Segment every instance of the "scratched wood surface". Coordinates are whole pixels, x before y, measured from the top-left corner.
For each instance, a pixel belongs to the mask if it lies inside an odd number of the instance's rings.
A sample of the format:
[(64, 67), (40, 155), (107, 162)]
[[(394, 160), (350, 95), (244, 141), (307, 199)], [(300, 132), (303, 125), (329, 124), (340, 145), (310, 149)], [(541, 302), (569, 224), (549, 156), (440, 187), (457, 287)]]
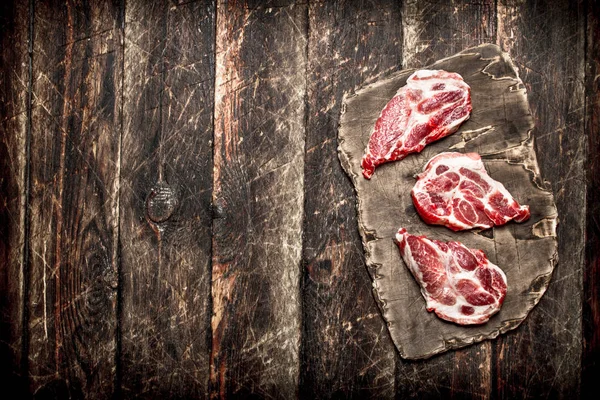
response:
[[(308, 72), (305, 173), (305, 204), (303, 258), (302, 304), (303, 322), (301, 350), (300, 395), (305, 398), (330, 397), (367, 397), (394, 398), (395, 353), (384, 323), (372, 298), (370, 282), (359, 243), (353, 190), (337, 159), (337, 132), (343, 94), (362, 83), (383, 76), (396, 69), (402, 62), (402, 26), (390, 22), (401, 19), (400, 5), (394, 1), (367, 3), (359, 6), (355, 1), (341, 2), (322, 2), (309, 4)], [(323, 39), (323, 30), (331, 33)], [(308, 195), (317, 192), (321, 195)]]
[(585, 393), (593, 390), (597, 378), (600, 374), (600, 315), (600, 254), (598, 250), (600, 246), (600, 2), (595, 1), (587, 5), (586, 33), (585, 108), (586, 114), (585, 130), (587, 134), (587, 158), (586, 163), (587, 177), (586, 208), (587, 206), (585, 261), (583, 280), (584, 287), (582, 320), (583, 338), (581, 391)]
[(254, 395), (266, 397), (292, 398), (297, 391), (299, 370), (298, 353), (300, 337), (300, 295), (299, 290), (302, 235), (305, 128), (306, 54), (307, 4), (283, 1), (271, 5), (221, 3), (217, 4), (214, 155), (212, 299), (213, 303), (211, 367), (210, 378), (214, 395), (221, 397)]
[(115, 365), (117, 264), (116, 258), (118, 198), (117, 187), (119, 156), (119, 104), (121, 85), (120, 54), (121, 34), (118, 8), (105, 1), (93, 6), (54, 1), (36, 4), (32, 14), (33, 21), (31, 82), (32, 90), (29, 167), (31, 184), (28, 206), (30, 210), (29, 233), (25, 240), (29, 242), (28, 285), (23, 289), (27, 292), (29, 389), (41, 396), (89, 396), (101, 393), (103, 398), (114, 390), (113, 370)]
[(14, 2), (4, 2), (0, 7), (0, 44), (2, 51), (0, 58), (0, 163), (1, 172), (0, 177), (0, 361), (0, 385), (17, 387), (20, 395), (27, 395), (27, 358), (26, 351), (27, 331), (24, 327), (25, 316), (24, 266), (28, 261), (25, 237), (29, 232), (25, 221), (28, 217), (24, 204), (29, 192), (29, 183), (27, 165), (29, 142), (28, 126), (30, 93), (28, 45), (29, 40), (29, 10), (26, 4)]
[[(506, 398), (539, 396), (556, 397), (561, 393), (579, 394), (582, 347), (582, 277), (585, 265), (584, 261), (586, 208), (585, 198), (586, 194), (586, 136), (577, 133), (584, 132), (584, 84), (585, 80), (584, 23), (584, 5), (580, 2), (549, 3), (539, 2), (524, 7), (520, 2), (499, 2), (499, 35), (502, 44), (515, 60), (528, 92), (531, 109), (536, 125), (534, 132), (541, 173), (551, 182), (559, 215), (557, 234), (559, 249), (559, 262), (544, 298), (519, 329), (501, 338), (495, 345), (495, 377), (499, 395)], [(568, 20), (570, 24), (559, 24), (558, 20)]]
[(212, 103), (214, 95), (214, 3), (203, 1), (178, 4), (167, 2), (128, 1), (124, 23), (124, 42), (123, 117), (120, 192), (120, 245), (121, 275), (119, 320), (120, 324), (119, 389), (124, 397), (136, 395), (186, 398), (194, 395), (203, 396), (208, 393), (210, 335), (211, 249), (211, 218), (210, 209), (212, 182)]
[[(599, 9), (597, 0), (557, 1), (491, 0), (415, 1), (146, 1), (136, 0), (70, 1), (33, 0), (0, 2), (0, 338), (0, 383), (35, 398), (225, 398), (229, 397), (282, 398), (495, 398), (582, 397), (599, 373), (598, 220)], [(511, 55), (529, 94), (540, 170), (551, 181), (559, 214), (559, 262), (545, 297), (518, 329), (492, 342), (485, 342), (421, 361), (404, 361), (396, 351), (374, 301), (357, 227), (354, 192), (337, 159), (337, 127), (343, 94), (405, 68), (419, 67), (484, 42), (496, 43)]]

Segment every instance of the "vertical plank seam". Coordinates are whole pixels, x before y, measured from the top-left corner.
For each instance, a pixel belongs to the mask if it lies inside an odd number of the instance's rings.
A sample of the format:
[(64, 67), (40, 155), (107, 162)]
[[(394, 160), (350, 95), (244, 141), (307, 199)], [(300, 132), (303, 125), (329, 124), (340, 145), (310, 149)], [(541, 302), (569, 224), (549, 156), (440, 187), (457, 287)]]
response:
[[(160, 46), (161, 47), (160, 64), (160, 73), (161, 75), (159, 96), (158, 103), (159, 101), (158, 136), (158, 156), (159, 160), (158, 167), (158, 182), (162, 183), (165, 182), (164, 177), (164, 167), (165, 159), (163, 146), (164, 142), (163, 106), (166, 78), (166, 55), (168, 30), (169, 16), (169, 9), (168, 5), (164, 9), (166, 15), (163, 15), (162, 26), (162, 34)], [(160, 281), (161, 263), (161, 249), (162, 245), (161, 234), (161, 229), (156, 229), (159, 244), (158, 251), (158, 278)]]
[[(63, 333), (61, 328), (62, 316), (62, 284), (61, 273), (64, 218), (65, 184), (65, 177), (67, 165), (67, 143), (70, 133), (67, 116), (70, 112), (70, 105), (66, 97), (63, 97), (61, 115), (63, 121), (60, 128), (60, 151), (58, 163), (58, 177), (53, 179), (52, 194), (52, 220), (56, 225), (53, 239), (55, 244), (53, 257), (54, 279), (54, 331), (54, 357), (56, 378), (60, 376), (62, 346), (63, 348)], [(74, 27), (73, 16), (74, 11), (69, 3), (66, 3), (67, 25), (66, 42), (64, 60), (64, 96), (68, 93), (71, 83), (72, 71), (71, 64), (73, 60)], [(58, 187), (58, 193), (56, 193), (56, 182)]]
[(31, 187), (31, 151), (32, 123), (33, 55), (34, 15), (35, 0), (29, 0), (28, 9), (28, 63), (27, 104), (25, 152), (25, 169), (24, 173), (25, 177), (24, 200), (24, 230), (23, 234), (24, 238), (21, 271), (22, 282), (21, 291), (22, 289), (21, 297), (22, 301), (21, 308), (22, 325), (21, 360), (20, 372), (25, 383), (29, 386), (29, 319), (30, 314), (29, 305), (30, 279), (30, 270), (29, 266), (30, 262), (30, 209)]
[(216, 139), (216, 135), (217, 117), (216, 112), (217, 90), (217, 42), (219, 11), (219, 0), (214, 0), (214, 17), (215, 15), (213, 46), (214, 57), (213, 74), (214, 79), (213, 86), (212, 114), (213, 118), (212, 157), (212, 164), (213, 166), (211, 174), (212, 188), (210, 208), (211, 222), (211, 239), (209, 271), (210, 275), (210, 286), (209, 303), (210, 311), (208, 321), (209, 329), (208, 329), (210, 340), (209, 345), (210, 345), (208, 381), (207, 389), (209, 398), (216, 398), (218, 386), (213, 383), (212, 375), (216, 368), (214, 364), (215, 358), (214, 335), (212, 321), (215, 312), (214, 307), (213, 274), (215, 259), (214, 260), (215, 246), (215, 206), (214, 202), (215, 198), (215, 179), (214, 175), (215, 163), (215, 155), (218, 150), (215, 145)]
[[(375, 295), (375, 292), (371, 288), (371, 294), (376, 305), (377, 312), (380, 313), (380, 317), (384, 322), (384, 328), (388, 336), (392, 346), (394, 365), (394, 374), (393, 378), (394, 382), (393, 384), (394, 388), (394, 398), (397, 398), (399, 391), (399, 384), (400, 386), (399, 378), (401, 359), (399, 353), (393, 340), (392, 339), (391, 334), (381, 312), (381, 308), (379, 307), (378, 300)], [(404, 69), (406, 60), (405, 53), (405, 31), (404, 27), (405, 23), (404, 14), (404, 0), (400, 6), (400, 23), (401, 41), (398, 42), (401, 47), (400, 53), (400, 69)], [(355, 205), (358, 221), (358, 204)], [(371, 280), (370, 276), (368, 280)], [(357, 197), (356, 204), (358, 201)]]
[(116, 267), (117, 277), (116, 321), (115, 344), (115, 365), (114, 388), (114, 398), (118, 399), (122, 398), (122, 375), (123, 371), (122, 360), (122, 337), (123, 315), (123, 270), (121, 260), (121, 233), (120, 208), (122, 157), (122, 143), (124, 132), (124, 118), (125, 88), (124, 84), (125, 78), (125, 32), (126, 0), (121, 0), (119, 6), (119, 10), (121, 22), (120, 30), (121, 36), (121, 60), (120, 64), (121, 74), (121, 99), (119, 121), (119, 133), (117, 153), (116, 194), (116, 245), (113, 251), (113, 263)]
[(211, 111), (212, 115), (212, 138), (211, 142), (212, 154), (212, 159), (211, 163), (213, 167), (210, 172), (211, 192), (209, 207), (209, 213), (211, 220), (211, 245), (209, 251), (208, 273), (210, 286), (209, 287), (208, 299), (206, 307), (206, 343), (210, 351), (208, 361), (208, 371), (205, 388), (205, 396), (210, 397), (213, 390), (210, 372), (213, 368), (212, 362), (214, 361), (213, 346), (212, 316), (214, 311), (213, 293), (212, 286), (214, 244), (215, 227), (214, 220), (214, 206), (213, 202), (214, 196), (214, 166), (215, 140), (215, 129), (216, 123), (215, 119), (216, 107), (216, 72), (217, 68), (216, 61), (217, 56), (216, 52), (217, 48), (217, 20), (218, 14), (217, 10), (218, 4), (218, 0), (213, 0), (213, 13), (214, 17), (213, 26), (213, 66), (212, 70), (213, 84), (213, 94)]
[[(169, 16), (169, 9), (168, 4), (164, 4), (162, 19), (162, 32), (159, 45), (161, 49), (160, 54), (160, 89), (158, 95), (158, 101), (159, 105), (158, 114), (158, 173), (157, 182), (162, 186), (166, 181), (164, 178), (164, 166), (165, 162), (164, 147), (164, 133), (163, 110), (164, 112), (163, 102), (166, 80), (166, 56)], [(157, 271), (155, 279), (156, 284), (155, 286), (157, 291), (160, 291), (163, 268), (163, 229), (160, 223), (154, 222), (149, 217), (147, 205), (146, 206), (146, 220), (151, 226), (156, 235), (157, 241)], [(157, 307), (160, 308), (161, 304), (160, 300), (157, 300)], [(151, 189), (151, 193), (155, 189)]]
[[(490, 398), (496, 398), (495, 394), (499, 393), (499, 384), (498, 379), (501, 379), (498, 375), (498, 369), (496, 367), (498, 360), (498, 346), (502, 346), (499, 341), (494, 341), (491, 346), (490, 363)], [(494, 43), (499, 46), (501, 51), (507, 51), (502, 47), (504, 47), (501, 42), (500, 31), (500, 21), (498, 16), (500, 11), (499, 8), (499, 4), (498, 0), (494, 0), (495, 10), (495, 22), (496, 37)]]
[(301, 228), (301, 240), (302, 245), (299, 262), (298, 288), (299, 310), (299, 315), (298, 372), (296, 393), (296, 397), (300, 399), (300, 388), (302, 384), (302, 371), (303, 367), (302, 362), (304, 358), (305, 316), (305, 307), (304, 294), (306, 267), (306, 262), (304, 257), (305, 251), (306, 239), (305, 235), (307, 201), (306, 190), (307, 172), (306, 155), (309, 149), (307, 139), (308, 135), (309, 113), (310, 108), (308, 86), (310, 69), (309, 48), (311, 28), (310, 23), (310, 0), (306, 1), (306, 33), (305, 56), (305, 83), (304, 106), (304, 141), (303, 164), (303, 194), (304, 192)]
[[(578, 395), (580, 396), (582, 392), (583, 374), (583, 367), (585, 362), (586, 338), (586, 329), (583, 316), (586, 299), (586, 274), (588, 263), (586, 251), (588, 242), (587, 220), (588, 210), (588, 190), (589, 182), (587, 178), (593, 173), (591, 168), (585, 172), (583, 182), (583, 191), (584, 195), (583, 202), (583, 211), (585, 218), (582, 224), (583, 238), (583, 257), (582, 268), (579, 276), (580, 294), (580, 317), (581, 351), (579, 363), (578, 385), (579, 391)], [(583, 14), (582, 23), (577, 25), (581, 26), (583, 39), (582, 43), (583, 61), (580, 66), (583, 70), (583, 83), (582, 81), (583, 89), (582, 93), (583, 99), (583, 124), (584, 168), (590, 158), (590, 142), (592, 137), (587, 130), (587, 122), (589, 106), (589, 99), (587, 93), (587, 80), (588, 74), (587, 69), (588, 61), (588, 37), (587, 33), (588, 23), (588, 0), (583, 0), (578, 4), (578, 8)]]
[[(395, 344), (391, 338), (391, 334), (386, 324), (385, 328), (393, 345), (394, 357), (394, 398), (398, 398), (398, 394), (400, 391), (400, 382), (398, 378), (401, 372), (402, 361)], [(401, 49), (400, 53), (401, 59), (400, 65), (401, 69), (407, 68), (406, 62), (407, 58), (405, 52), (406, 36), (405, 26), (407, 26), (405, 15), (405, 8), (406, 0), (404, 0), (400, 6), (400, 22), (401, 26), (400, 28), (402, 35), (402, 39), (400, 43)], [(377, 305), (378, 311), (381, 311), (378, 303)], [(372, 297), (375, 297), (374, 292)], [(377, 304), (378, 301), (374, 299)], [(381, 318), (383, 318), (382, 314)], [(358, 214), (358, 207), (357, 212)]]
[[(589, 68), (586, 68), (588, 64), (588, 20), (590, 17), (589, 0), (583, 0), (583, 10), (585, 17), (583, 23), (583, 33), (584, 63), (584, 107), (583, 111), (584, 119), (585, 150), (584, 154), (585, 166), (591, 158), (592, 134), (587, 130), (591, 117), (589, 114), (589, 102), (591, 93), (588, 93)], [(581, 325), (581, 339), (582, 341), (580, 363), (580, 393), (585, 393), (586, 385), (585, 379), (586, 375), (584, 370), (585, 364), (587, 345), (587, 329), (585, 320), (584, 309), (586, 303), (587, 291), (586, 272), (589, 266), (588, 253), (587, 249), (590, 244), (590, 236), (594, 236), (589, 234), (589, 222), (586, 222), (585, 233), (584, 233), (586, 241), (584, 244), (584, 271), (582, 274), (582, 286), (581, 297), (582, 313), (580, 321)], [(585, 198), (584, 203), (586, 207), (585, 215), (587, 220), (587, 204), (589, 195), (588, 186), (592, 172), (592, 167), (587, 172), (584, 182), (585, 188), (584, 187)]]
[(499, 29), (498, 9), (499, 5), (498, 4), (498, 0), (494, 0), (494, 17), (495, 19), (493, 23), (494, 23), (495, 31), (495, 43), (497, 44), (499, 40), (499, 32), (498, 27)]
[[(495, 340), (490, 341), (489, 348), (489, 378), (490, 380), (488, 389), (487, 398), (490, 399), (497, 398), (494, 393), (498, 393), (497, 369), (495, 367), (497, 359), (496, 350), (497, 346), (499, 342)], [(499, 45), (501, 51), (504, 51), (500, 44), (499, 21), (498, 15), (499, 13), (498, 4), (498, 0), (494, 0), (494, 19), (495, 36), (492, 43)]]

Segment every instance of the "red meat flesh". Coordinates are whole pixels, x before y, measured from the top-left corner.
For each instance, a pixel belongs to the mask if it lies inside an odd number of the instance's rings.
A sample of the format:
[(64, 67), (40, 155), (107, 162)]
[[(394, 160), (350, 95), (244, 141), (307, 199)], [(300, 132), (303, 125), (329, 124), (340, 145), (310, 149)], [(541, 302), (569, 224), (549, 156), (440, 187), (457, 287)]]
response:
[(500, 310), (506, 295), (507, 288), (506, 277), (503, 271), (489, 261), (484, 253), (480, 250), (469, 249), (459, 242), (443, 242), (429, 239), (424, 236), (416, 236), (408, 234), (405, 228), (401, 228), (396, 235), (396, 242), (405, 263), (420, 286), (422, 294), (426, 301), (427, 311), (434, 312), (442, 319), (462, 325), (468, 325), (485, 323), (489, 318)]
[(495, 225), (503, 225), (513, 219), (517, 222), (523, 222), (530, 217), (529, 206), (521, 206), (512, 196), (501, 183), (494, 180), (487, 173), (480, 156), (476, 153), (463, 154), (459, 153), (441, 153), (430, 160), (422, 173), (418, 175), (417, 182), (412, 190), (411, 195), (417, 211), (423, 220), (430, 224), (443, 225), (455, 231), (477, 228), (487, 229)]
[(402, 159), (411, 153), (419, 152), (428, 144), (454, 133), (463, 122), (469, 118), (471, 110), (470, 88), (459, 74), (438, 70), (418, 70), (409, 77), (405, 86), (399, 89), (395, 96), (391, 99), (382, 111), (374, 126), (365, 155), (362, 160), (363, 175), (366, 179), (370, 179), (378, 165), (391, 161)]

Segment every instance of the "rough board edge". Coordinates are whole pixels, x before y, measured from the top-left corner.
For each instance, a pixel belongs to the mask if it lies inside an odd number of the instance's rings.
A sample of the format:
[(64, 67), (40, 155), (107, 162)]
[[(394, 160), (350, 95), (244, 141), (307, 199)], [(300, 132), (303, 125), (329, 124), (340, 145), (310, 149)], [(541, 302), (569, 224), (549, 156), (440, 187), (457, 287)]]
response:
[[(368, 272), (372, 280), (372, 292), (388, 329), (388, 333), (402, 358), (412, 360), (426, 359), (447, 351), (461, 348), (487, 340), (494, 340), (500, 335), (515, 329), (525, 320), (531, 311), (539, 302), (547, 290), (554, 271), (558, 263), (558, 242), (556, 234), (556, 229), (559, 222), (558, 212), (551, 218), (555, 221), (552, 234), (555, 250), (549, 262), (552, 270), (547, 274), (538, 276), (533, 282), (540, 283), (541, 289), (526, 309), (526, 316), (521, 320), (508, 320), (498, 329), (485, 336), (473, 336), (471, 341), (445, 341), (443, 346), (429, 354), (419, 357), (413, 357), (406, 354), (401, 345), (397, 343), (389, 330), (391, 324), (383, 317), (387, 310), (386, 301), (379, 296), (377, 272), (381, 265), (375, 263), (368, 263), (371, 256), (367, 243), (373, 240), (367, 240), (367, 230), (360, 212), (362, 203), (358, 195), (356, 180), (362, 178), (352, 171), (351, 161), (340, 146), (345, 141), (339, 136), (342, 126), (343, 116), (346, 112), (346, 105), (349, 100), (365, 91), (387, 83), (398, 78), (403, 75), (408, 75), (417, 70), (413, 68), (394, 72), (386, 78), (360, 85), (357, 89), (346, 92), (343, 97), (338, 127), (338, 142), (337, 151), (341, 166), (351, 180), (356, 197), (356, 207), (358, 228), (365, 255), (365, 261)], [(527, 134), (527, 139), (517, 145), (489, 155), (505, 153), (520, 148), (531, 147), (531, 151), (527, 152), (532, 158), (518, 162), (505, 160), (509, 164), (521, 166), (534, 176), (532, 181), (540, 190), (550, 193), (555, 201), (550, 183), (542, 178), (540, 171), (534, 144), (535, 140), (532, 132), (535, 127), (533, 119)], [(487, 58), (483, 57), (482, 52), (477, 50), (491, 47), (496, 49), (503, 60), (507, 62), (515, 72), (515, 78), (505, 77), (499, 79), (511, 79), (515, 81), (515, 86), (520, 87), (527, 101), (528, 111), (531, 116), (531, 111), (526, 90), (519, 74), (519, 70), (508, 54), (495, 44), (484, 43), (478, 46), (467, 49), (448, 57), (443, 58), (422, 68), (429, 69), (442, 62), (458, 56), (471, 55), (478, 55), (483, 60), (491, 61), (482, 72), (496, 61), (497, 57)], [(557, 204), (553, 201), (555, 208)]]

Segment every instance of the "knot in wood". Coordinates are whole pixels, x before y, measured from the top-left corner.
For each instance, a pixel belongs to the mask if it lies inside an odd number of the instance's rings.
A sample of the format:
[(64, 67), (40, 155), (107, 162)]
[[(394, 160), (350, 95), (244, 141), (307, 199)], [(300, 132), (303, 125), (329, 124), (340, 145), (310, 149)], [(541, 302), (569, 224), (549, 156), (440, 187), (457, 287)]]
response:
[(213, 203), (211, 204), (211, 208), (212, 218), (215, 219), (221, 219), (225, 218), (225, 209), (224, 202), (222, 199), (218, 199)]
[(158, 182), (151, 190), (146, 199), (146, 211), (149, 219), (157, 223), (163, 222), (170, 218), (177, 206), (177, 198), (175, 190), (167, 184), (163, 182)]

